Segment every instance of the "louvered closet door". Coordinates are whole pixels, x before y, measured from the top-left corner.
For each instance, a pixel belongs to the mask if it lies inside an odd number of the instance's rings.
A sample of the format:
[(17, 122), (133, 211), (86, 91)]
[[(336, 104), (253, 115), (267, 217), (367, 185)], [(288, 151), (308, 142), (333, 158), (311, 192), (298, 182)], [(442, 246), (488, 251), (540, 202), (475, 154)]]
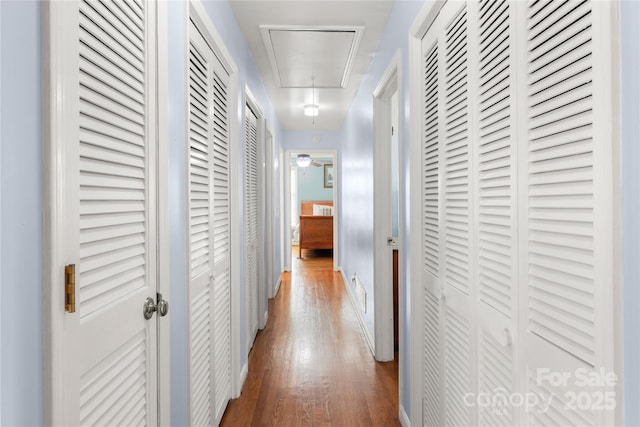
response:
[[(611, 54), (611, 4), (587, 1), (543, 1), (519, 2), (484, 0), (477, 2), (449, 2), (444, 5), (422, 41), (422, 110), (423, 310), (423, 425), (482, 426), (542, 425), (553, 426), (615, 425), (613, 394), (608, 397), (601, 392), (614, 392), (612, 387), (580, 386), (581, 375), (613, 372), (615, 356), (614, 221), (615, 163), (614, 159)], [(526, 393), (552, 401), (536, 408), (499, 404)], [(566, 376), (566, 384), (554, 384), (544, 372)], [(479, 396), (497, 400), (490, 402), (472, 399)]]
[(422, 160), (423, 226), (422, 246), (423, 254), (422, 265), (423, 311), (423, 426), (440, 426), (440, 408), (442, 396), (441, 383), (441, 353), (442, 349), (441, 338), (441, 310), (442, 292), (440, 278), (442, 269), (441, 265), (440, 222), (441, 218), (440, 205), (440, 137), (441, 133), (440, 94), (443, 78), (439, 63), (442, 50), (437, 32), (430, 32), (422, 42), (423, 92)]
[[(609, 3), (585, 1), (558, 2), (538, 1), (526, 5), (527, 86), (526, 97), (526, 142), (521, 147), (521, 180), (527, 217), (523, 219), (521, 235), (526, 245), (521, 283), (526, 283), (521, 305), (528, 390), (543, 394), (556, 393), (550, 411), (530, 413), (528, 423), (538, 425), (613, 425), (612, 411), (587, 409), (580, 411), (566, 410), (567, 391), (586, 393), (591, 400), (594, 393), (607, 390), (590, 387), (576, 388), (576, 369), (583, 368), (589, 371), (604, 369), (610, 373), (613, 369), (615, 323), (612, 310), (614, 276), (613, 272), (612, 165), (612, 133), (605, 133), (612, 121), (610, 73), (611, 61), (606, 59), (612, 30), (604, 26), (611, 20)], [(548, 368), (557, 372), (568, 372), (571, 377), (566, 386), (555, 387), (548, 381), (539, 381), (538, 368)]]
[(471, 169), (472, 153), (470, 113), (470, 80), (472, 71), (469, 64), (469, 47), (472, 30), (469, 24), (469, 11), (464, 3), (452, 2), (445, 5), (422, 43), (423, 79), (423, 134), (422, 157), (423, 223), (423, 270), (424, 308), (423, 421), (425, 425), (473, 425), (473, 413), (460, 397), (474, 388), (473, 373), (473, 288), (471, 282), (473, 267), (471, 248), (472, 239), (470, 222), (473, 209), (471, 194)]
[[(477, 392), (508, 398), (515, 389), (517, 373), (515, 346), (513, 340), (517, 333), (517, 273), (518, 269), (516, 151), (517, 124), (515, 59), (517, 55), (515, 39), (516, 23), (516, 3), (508, 0), (484, 0), (479, 3), (468, 3), (468, 7), (475, 9), (474, 25), (477, 31), (473, 65), (477, 71), (474, 84), (477, 89), (474, 105), (474, 141), (476, 228), (475, 255), (477, 268), (474, 281), (477, 289), (476, 310), (477, 340)], [(517, 409), (510, 406), (499, 408), (484, 405), (479, 407), (478, 424), (487, 427), (517, 425)]]
[(218, 425), (230, 397), (230, 262), (229, 207), (229, 145), (228, 76), (192, 21), (189, 36), (189, 226), (190, 233), (189, 332), (189, 413), (191, 425)]
[(216, 59), (213, 70), (213, 110), (214, 114), (213, 143), (213, 270), (214, 278), (213, 287), (214, 301), (213, 305), (214, 343), (214, 405), (215, 422), (219, 424), (231, 395), (231, 280), (230, 193), (230, 176), (231, 172), (230, 151), (230, 119), (231, 115), (230, 104), (230, 97), (235, 95), (230, 92), (230, 77)]
[(444, 424), (458, 426), (475, 424), (472, 411), (459, 396), (471, 391), (474, 387), (473, 368), (473, 290), (472, 277), (473, 273), (472, 236), (473, 207), (471, 195), (472, 174), (471, 105), (471, 86), (470, 82), (472, 70), (469, 57), (470, 46), (475, 37), (469, 10), (465, 4), (450, 1), (441, 12), (444, 25), (441, 41), (443, 52), (441, 57), (442, 81), (442, 132), (441, 136), (442, 200), (441, 240), (443, 244), (442, 284), (445, 296), (444, 319), (444, 366)]
[(69, 259), (76, 263), (76, 313), (66, 315), (64, 323), (64, 421), (64, 425), (157, 425), (158, 398), (157, 381), (157, 315), (146, 321), (143, 316), (143, 305), (148, 296), (156, 301), (157, 247), (157, 198), (156, 47), (155, 6), (153, 2), (129, 0), (114, 2), (83, 1), (65, 4), (64, 27), (78, 35), (76, 41), (68, 46), (77, 61), (77, 72), (63, 76), (65, 87), (61, 104), (74, 113), (69, 115), (61, 129), (70, 130), (65, 139), (64, 184)]
[(258, 120), (256, 115), (247, 104), (245, 108), (245, 225), (245, 249), (246, 253), (245, 276), (245, 296), (247, 315), (247, 338), (248, 349), (252, 346), (253, 341), (258, 329), (258, 201), (258, 149)]

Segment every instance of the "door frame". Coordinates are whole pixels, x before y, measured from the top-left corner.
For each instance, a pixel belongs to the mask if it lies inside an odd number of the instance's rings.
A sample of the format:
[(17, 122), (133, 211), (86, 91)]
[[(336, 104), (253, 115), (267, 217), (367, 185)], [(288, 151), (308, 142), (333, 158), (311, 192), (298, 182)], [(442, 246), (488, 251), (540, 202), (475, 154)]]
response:
[[(392, 110), (391, 101), (393, 94), (398, 93), (398, 105), (400, 98), (400, 51), (397, 50), (387, 67), (373, 93), (374, 149), (373, 165), (374, 171), (374, 207), (373, 211), (374, 233), (374, 344), (375, 359), (379, 361), (389, 361), (394, 359), (393, 300), (392, 287), (388, 286), (392, 281), (392, 247), (388, 245), (387, 238), (392, 235), (389, 226), (392, 222), (392, 191), (390, 177), (392, 170), (390, 153), (392, 148), (389, 131), (392, 125), (391, 114)], [(402, 214), (401, 203), (398, 203), (398, 230), (402, 229)], [(403, 134), (401, 128), (398, 124), (398, 142)], [(397, 241), (395, 247), (400, 249), (401, 243)], [(402, 282), (398, 277), (399, 287)], [(400, 142), (397, 149), (400, 151)], [(403, 187), (399, 182), (399, 188)]]
[(274, 139), (272, 131), (265, 118), (265, 151), (264, 160), (265, 182), (265, 195), (264, 199), (265, 215), (265, 243), (264, 252), (265, 262), (266, 294), (267, 298), (274, 298), (277, 286), (275, 261), (276, 245), (274, 237), (274, 231), (276, 227), (274, 207), (275, 207), (274, 198), (274, 163)]
[(284, 213), (281, 215), (284, 220), (284, 229), (281, 233), (284, 237), (284, 252), (285, 256), (284, 263), (284, 271), (292, 271), (291, 228), (291, 163), (290, 158), (293, 153), (307, 152), (312, 155), (327, 155), (332, 156), (334, 168), (333, 205), (333, 270), (338, 272), (338, 251), (339, 247), (338, 230), (338, 218), (340, 206), (337, 195), (338, 195), (339, 175), (339, 162), (337, 154), (337, 150), (333, 149), (288, 148), (285, 152), (282, 169), (284, 174), (283, 178), (285, 190), (283, 194), (284, 198)]
[[(61, 267), (71, 262), (64, 254), (65, 200), (64, 155), (67, 150), (64, 135), (68, 134), (68, 125), (65, 119), (68, 113), (68, 106), (60, 101), (67, 88), (63, 77), (72, 70), (75, 62), (67, 60), (69, 56), (68, 41), (74, 38), (73, 29), (59, 23), (63, 21), (68, 8), (73, 8), (75, 3), (48, 1), (43, 3), (43, 233), (43, 298), (44, 322), (43, 329), (44, 425), (60, 425), (64, 423), (65, 407), (62, 395), (64, 353), (63, 349), (65, 314), (63, 308), (64, 282)], [(168, 152), (167, 109), (157, 107), (157, 168), (156, 172), (157, 192), (156, 202), (157, 216), (157, 292), (162, 293), (170, 302), (169, 254), (168, 175), (160, 172), (168, 168)], [(170, 425), (170, 323), (168, 318), (163, 322), (158, 322), (157, 343), (158, 425)], [(168, 104), (167, 2), (158, 2), (156, 12), (157, 103), (161, 106)]]
[[(279, 274), (286, 271), (286, 267), (285, 232), (285, 207), (286, 203), (285, 192), (285, 152), (282, 146), (279, 143), (278, 148), (278, 162), (279, 166), (278, 171), (278, 182), (279, 186), (278, 195), (279, 222), (280, 228), (280, 232), (277, 240), (280, 246), (278, 248), (280, 256)], [(278, 290), (281, 283), (281, 278), (276, 285), (275, 294), (277, 295)]]

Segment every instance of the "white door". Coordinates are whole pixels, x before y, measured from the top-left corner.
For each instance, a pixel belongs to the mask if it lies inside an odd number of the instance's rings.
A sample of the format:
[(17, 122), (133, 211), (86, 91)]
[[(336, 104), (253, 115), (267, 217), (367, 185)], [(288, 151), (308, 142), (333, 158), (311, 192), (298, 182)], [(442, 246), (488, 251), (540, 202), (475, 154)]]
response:
[[(475, 258), (477, 266), (477, 370), (478, 392), (492, 394), (499, 388), (504, 396), (508, 396), (516, 390), (517, 369), (514, 339), (517, 333), (518, 299), (517, 180), (517, 119), (519, 115), (516, 106), (516, 63), (510, 59), (517, 56), (515, 33), (517, 27), (515, 2), (508, 1), (482, 2), (475, 12), (478, 55), (474, 61), (476, 72), (474, 83), (477, 92), (473, 103), (474, 131), (477, 148), (474, 153), (475, 180), (476, 184), (474, 202), (477, 211)], [(510, 426), (516, 423), (518, 409), (509, 406), (496, 410), (488, 405), (479, 408), (478, 424), (484, 426)]]
[(56, 106), (67, 112), (61, 123), (55, 123), (53, 139), (60, 138), (61, 152), (59, 178), (64, 209), (64, 263), (75, 264), (75, 311), (69, 306), (62, 325), (62, 375), (61, 396), (54, 397), (63, 401), (62, 425), (156, 425), (158, 421), (158, 327), (167, 323), (151, 311), (148, 321), (143, 314), (143, 306), (148, 298), (152, 306), (157, 301), (158, 165), (156, 6), (154, 2), (125, 0), (116, 2), (85, 1), (52, 5), (52, 22), (66, 38), (65, 51), (56, 61), (65, 61), (66, 72), (60, 77), (59, 98)]
[[(523, 286), (520, 296), (520, 329), (523, 360), (521, 383), (531, 392), (555, 396), (548, 412), (533, 411), (526, 415), (529, 424), (606, 425), (622, 424), (613, 409), (616, 399), (620, 410), (623, 396), (614, 396), (615, 389), (607, 378), (614, 374), (616, 359), (619, 354), (616, 338), (620, 330), (619, 313), (615, 313), (617, 276), (615, 267), (617, 210), (615, 195), (619, 192), (617, 162), (618, 139), (614, 130), (619, 122), (615, 114), (616, 86), (614, 43), (618, 28), (612, 25), (615, 20), (616, 2), (574, 1), (568, 3), (544, 2), (522, 5), (523, 33), (521, 52), (526, 52), (527, 86), (522, 85), (523, 110), (527, 113), (519, 148), (520, 215), (519, 232), (521, 243), (519, 281)], [(581, 372), (601, 380), (581, 387)], [(565, 374), (567, 381), (558, 382), (549, 380), (548, 372)], [(618, 382), (624, 379), (618, 371)]]
[(450, 2), (443, 7), (431, 31), (422, 41), (423, 93), (424, 116), (422, 146), (423, 233), (423, 269), (424, 379), (423, 416), (426, 425), (439, 425), (442, 418), (447, 425), (475, 425), (471, 408), (461, 399), (450, 396), (464, 396), (474, 388), (473, 370), (474, 348), (473, 316), (474, 312), (472, 278), (474, 267), (472, 249), (474, 208), (472, 202), (472, 155), (473, 147), (470, 122), (472, 89), (470, 83), (473, 73), (470, 66), (468, 53), (472, 30), (469, 24), (469, 12), (464, 2)]
[(374, 236), (374, 280), (375, 356), (376, 360), (383, 361), (393, 360), (396, 340), (397, 300), (395, 293), (393, 276), (394, 272), (394, 259), (398, 250), (398, 195), (399, 191), (398, 120), (399, 95), (398, 88), (398, 69), (399, 55), (396, 54), (384, 73), (382, 78), (374, 92), (373, 112), (374, 118), (374, 200), (373, 219), (375, 231)]
[(423, 319), (421, 319), (423, 348), (422, 349), (422, 391), (423, 425), (428, 426), (440, 426), (440, 420), (442, 393), (442, 370), (441, 366), (442, 342), (441, 326), (442, 312), (442, 291), (440, 286), (441, 266), (441, 245), (440, 238), (441, 218), (440, 183), (441, 179), (440, 156), (440, 95), (442, 76), (439, 60), (441, 48), (438, 42), (438, 32), (430, 31), (422, 42), (422, 52), (420, 64), (423, 71), (421, 85), (424, 94), (422, 99), (423, 119), (421, 137), (421, 165), (422, 227), (421, 282)]
[[(424, 425), (613, 425), (615, 418), (614, 385), (608, 378), (615, 373), (617, 323), (614, 311), (616, 276), (614, 272), (616, 171), (613, 96), (614, 89), (611, 66), (611, 7), (610, 3), (534, 1), (527, 3), (500, 1), (463, 2), (449, 1), (443, 5), (421, 42), (421, 148), (422, 233), (421, 276), (423, 361), (422, 397)], [(533, 406), (513, 404), (520, 398), (535, 399)], [(585, 385), (585, 375), (597, 382)]]
[(189, 202), (189, 302), (189, 418), (192, 425), (218, 425), (231, 395), (230, 372), (231, 368), (230, 351), (230, 204), (229, 119), (228, 96), (229, 76), (220, 63), (194, 23), (190, 21), (189, 36)]
[(258, 132), (258, 118), (249, 105), (245, 105), (245, 183), (244, 187), (245, 193), (245, 259), (245, 296), (247, 316), (247, 350), (251, 348), (258, 329), (259, 315), (258, 317), (259, 297), (258, 284), (259, 258), (258, 242), (259, 193), (258, 171), (259, 159)]
[[(442, 82), (443, 96), (440, 109), (442, 113), (441, 153), (442, 183), (442, 228), (441, 239), (443, 250), (442, 280), (441, 284), (444, 295), (444, 396), (469, 393), (473, 387), (473, 330), (473, 290), (472, 286), (473, 264), (471, 244), (473, 237), (472, 219), (474, 214), (471, 198), (473, 173), (471, 159), (472, 145), (470, 115), (470, 98), (474, 95), (469, 81), (473, 72), (469, 63), (468, 50), (473, 39), (468, 10), (464, 3), (451, 2), (443, 12), (445, 37), (441, 39), (441, 53), (443, 78)], [(475, 424), (469, 407), (459, 398), (445, 398), (444, 420), (447, 425), (471, 425)]]

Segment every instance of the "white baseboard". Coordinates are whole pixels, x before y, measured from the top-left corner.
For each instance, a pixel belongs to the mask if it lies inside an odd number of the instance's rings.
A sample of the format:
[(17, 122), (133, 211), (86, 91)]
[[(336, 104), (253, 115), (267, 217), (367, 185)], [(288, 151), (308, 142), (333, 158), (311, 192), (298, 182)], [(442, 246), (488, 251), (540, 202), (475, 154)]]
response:
[(248, 362), (246, 362), (243, 366), (240, 373), (239, 383), (240, 385), (238, 394), (239, 395), (235, 397), (239, 397), (242, 392), (243, 387), (248, 375)]
[(274, 298), (277, 297), (280, 287), (282, 280), (283, 279), (279, 278), (275, 286), (274, 294)]
[(350, 281), (348, 280), (342, 267), (338, 268), (342, 276), (344, 284), (346, 290), (353, 308), (355, 312), (359, 322), (367, 343), (373, 356), (375, 357), (375, 342), (373, 337), (367, 327), (362, 313), (354, 291), (350, 285)]
[(399, 420), (402, 426), (405, 427), (410, 427), (411, 423), (409, 418), (403, 406), (404, 405), (400, 405), (399, 410)]

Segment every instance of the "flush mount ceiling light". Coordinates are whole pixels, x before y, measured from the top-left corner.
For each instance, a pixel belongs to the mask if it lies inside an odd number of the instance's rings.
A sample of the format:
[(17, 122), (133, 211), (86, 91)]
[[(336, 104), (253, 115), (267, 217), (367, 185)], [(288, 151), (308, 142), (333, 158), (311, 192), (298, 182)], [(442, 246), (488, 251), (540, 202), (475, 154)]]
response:
[(318, 115), (319, 113), (319, 106), (315, 104), (308, 104), (304, 106), (304, 114), (305, 116), (314, 117)]
[(310, 165), (311, 161), (310, 155), (306, 154), (298, 154), (297, 157), (296, 162), (298, 166), (304, 168), (304, 167), (308, 167)]

